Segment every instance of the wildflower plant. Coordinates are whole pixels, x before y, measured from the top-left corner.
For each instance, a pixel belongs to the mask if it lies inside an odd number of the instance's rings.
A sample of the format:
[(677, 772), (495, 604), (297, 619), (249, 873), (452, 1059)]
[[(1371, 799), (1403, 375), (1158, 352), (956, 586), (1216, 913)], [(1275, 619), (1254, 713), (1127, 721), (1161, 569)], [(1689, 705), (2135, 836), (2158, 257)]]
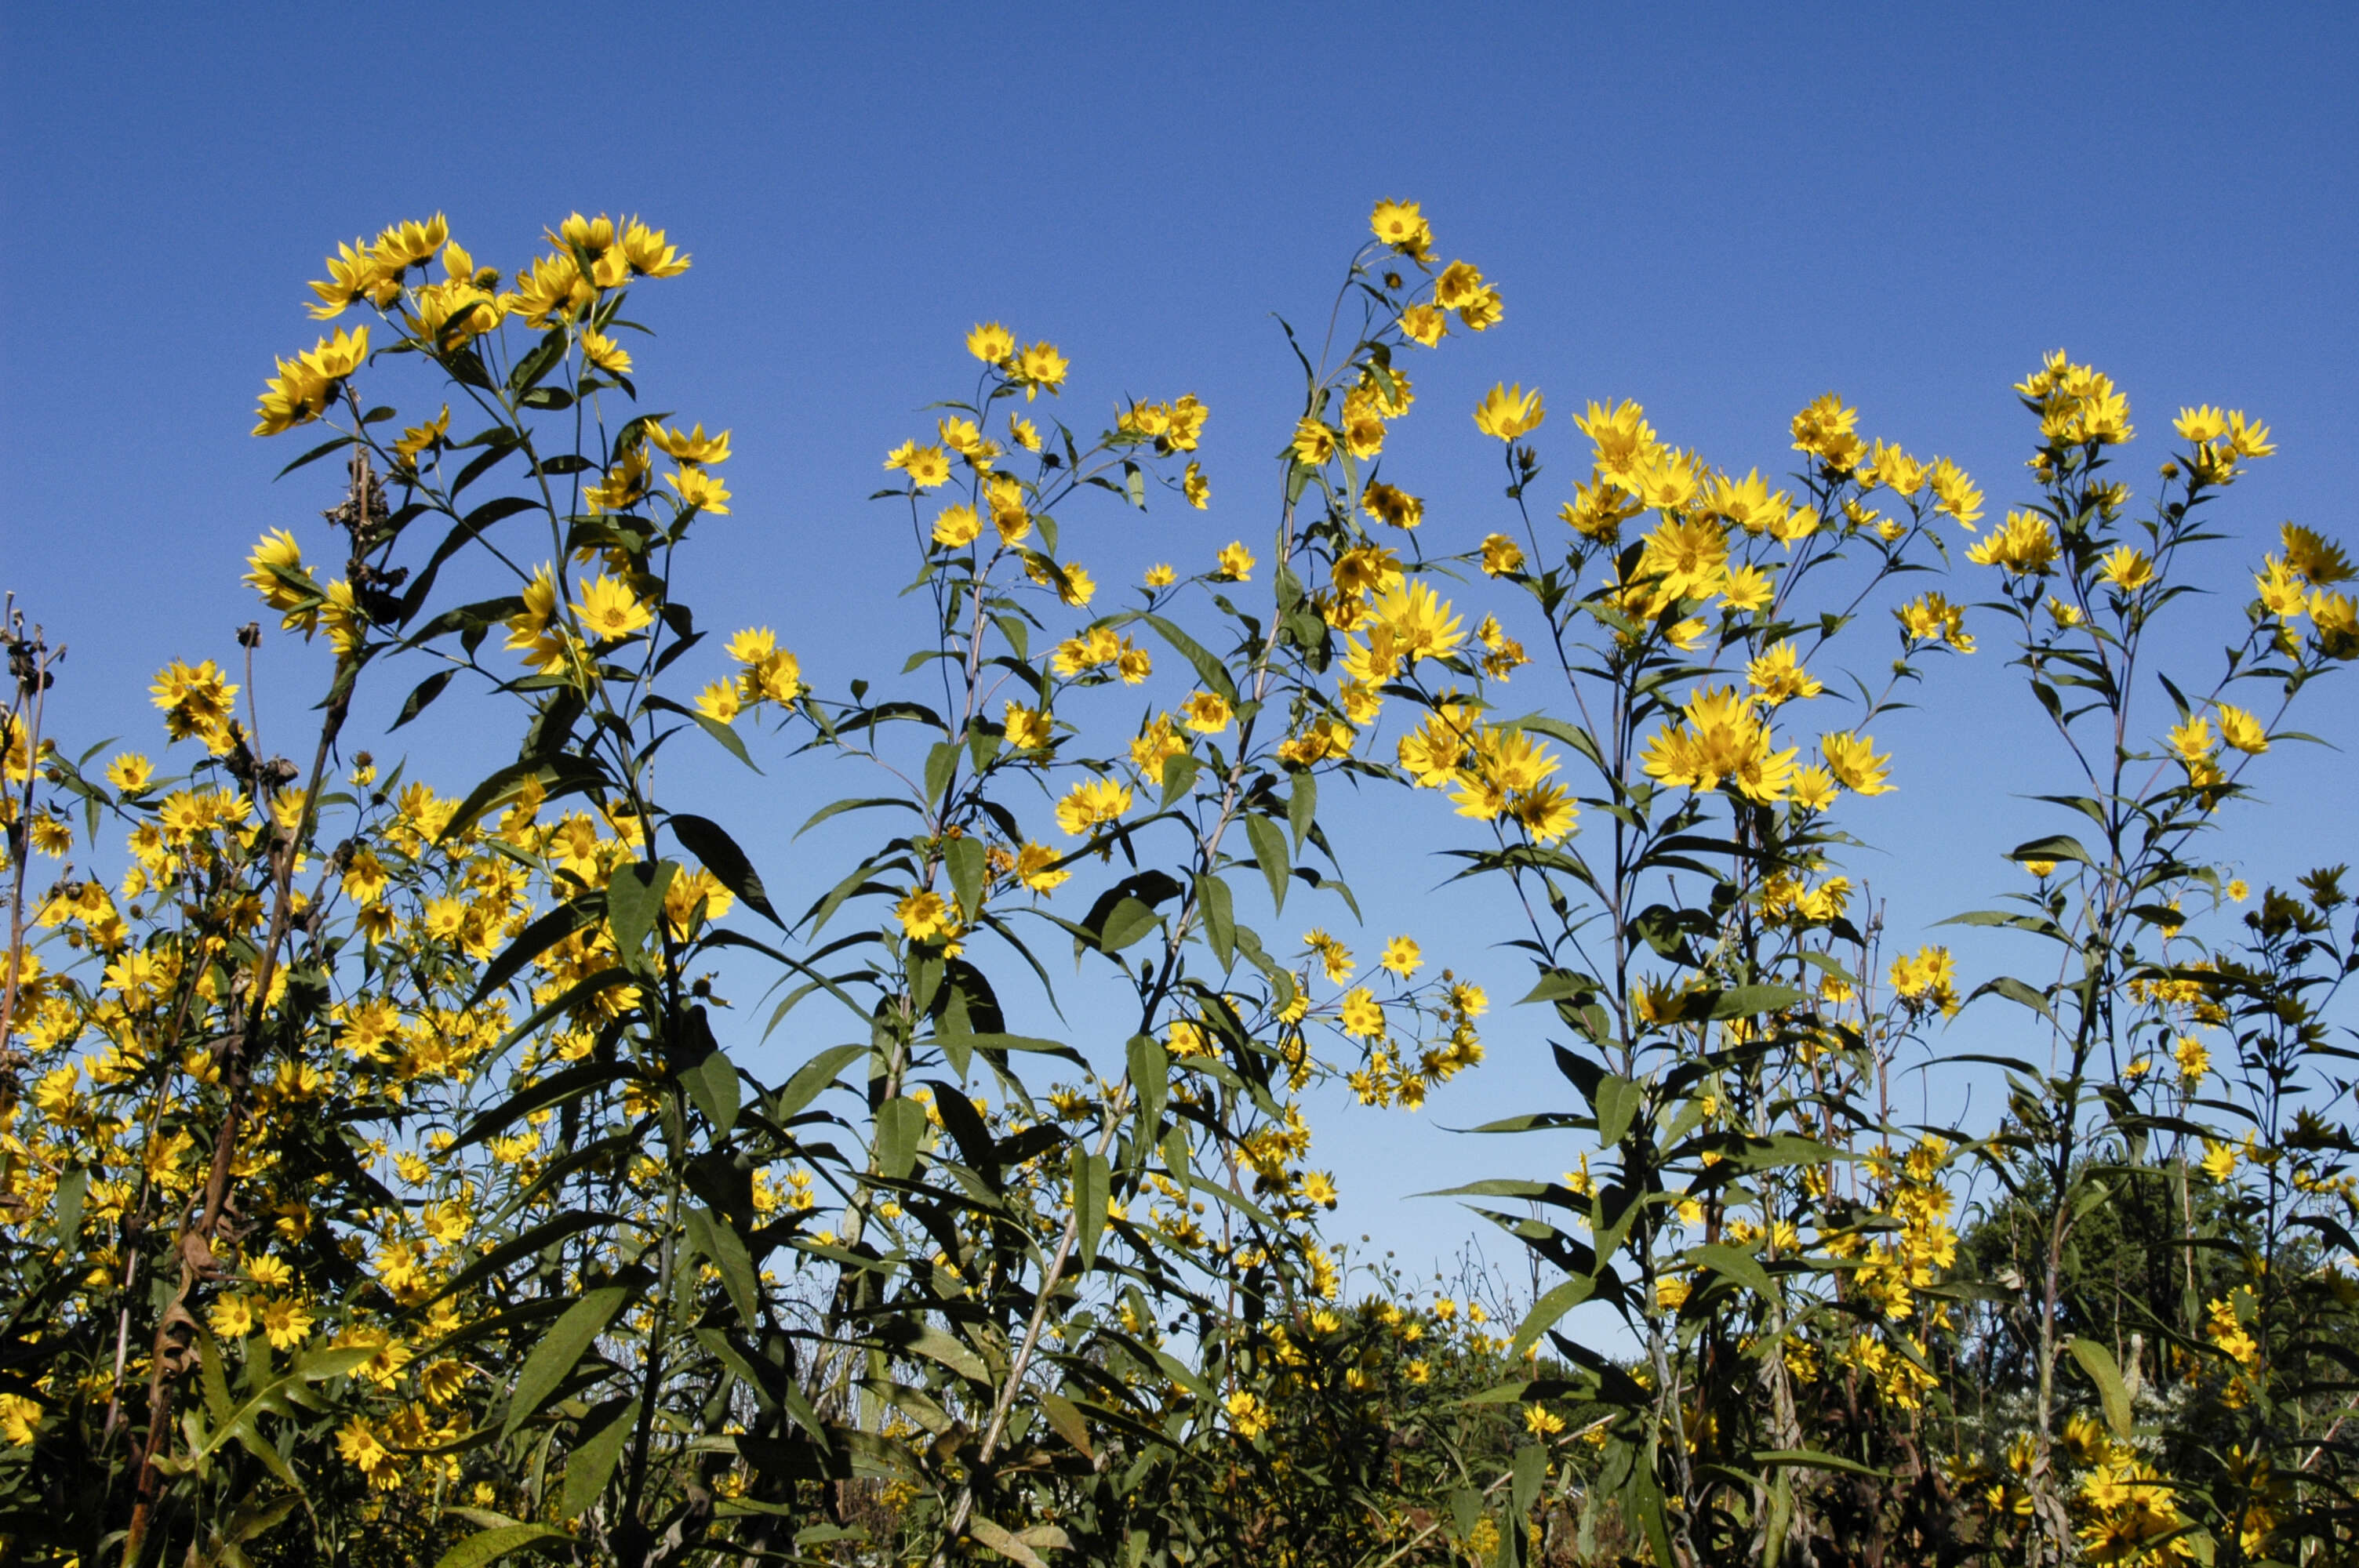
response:
[[(2305, 1562), (2351, 1545), (2349, 1046), (2329, 1011), (2359, 952), (2340, 870), (2252, 899), (2204, 845), (2308, 684), (2359, 651), (2340, 548), (2288, 524), (2215, 683), (2144, 679), (2219, 494), (2273, 445), (2243, 414), (2190, 408), (2147, 518), (2104, 470), (2131, 432), (2124, 395), (2060, 355), (2017, 390), (2041, 423), (2037, 500), (1991, 524), (1965, 471), (1869, 436), (1832, 394), (1795, 415), (1786, 481), (1670, 446), (1633, 402), (1586, 406), (1587, 473), (1540, 519), (1542, 394), (1501, 384), (1473, 416), (1503, 452), (1512, 518), (1483, 538), (1447, 534), (1391, 446), (1422, 356), (1504, 319), (1498, 284), (1440, 252), (1418, 204), (1383, 200), (1319, 330), (1288, 336), (1302, 377), (1262, 524), (1124, 589), (1089, 568), (1096, 530), (1135, 510), (1213, 514), (1205, 403), (1186, 391), (1081, 414), (1093, 371), (995, 321), (972, 327), (951, 395), (883, 457), (879, 512), (906, 530), (919, 633), (907, 658), (822, 691), (775, 627), (707, 628), (677, 591), (684, 554), (759, 512), (729, 483), (730, 426), (641, 405), (661, 367), (642, 316), (692, 259), (642, 221), (571, 215), (514, 271), (478, 263), (438, 216), (340, 246), (310, 289), (319, 341), (275, 364), (254, 431), (304, 445), (282, 476), (332, 495), (325, 548), (273, 526), (245, 563), (266, 621), (157, 673), (158, 740), (67, 752), (57, 647), (10, 606), (1, 746), (0, 1529), (9, 1554), (77, 1562), (1005, 1562), (1174, 1568), (1248, 1554), (1306, 1563)], [(1484, 1130), (1549, 1142), (1543, 1168), (1464, 1189), (1532, 1255), (1529, 1296), (1417, 1291), (1321, 1230), (1340, 1190), (1314, 1154), (1310, 1090), (1408, 1113), (1483, 1057), (1491, 995), (1432, 934), (1366, 934), (1320, 801), (1344, 784), (1371, 794), (1517, 921), (1563, 1101)], [(2001, 625), (2082, 780), (2049, 802), (2080, 820), (2013, 851), (2034, 890), (1969, 921), (2054, 946), (2053, 979), (1972, 978), (1945, 946), (1897, 941), (1846, 864), (1853, 800), (1915, 784), (1873, 728)], [(1999, 1128), (1908, 1126), (1893, 1108), (1896, 1073), (1940, 1070), (1947, 1022), (1984, 1000), (2047, 1044), (1995, 1053), (2012, 1094)], [(817, 895), (792, 908), (693, 784), (716, 762), (800, 830)], [(391, 755), (439, 703), (515, 758), (472, 783)], [(2100, 1289), (2084, 1258), (2117, 1206), (2156, 1290)], [(263, 690), (269, 637), (303, 640), (313, 691)], [(1958, 554), (1995, 596), (1925, 585)]]

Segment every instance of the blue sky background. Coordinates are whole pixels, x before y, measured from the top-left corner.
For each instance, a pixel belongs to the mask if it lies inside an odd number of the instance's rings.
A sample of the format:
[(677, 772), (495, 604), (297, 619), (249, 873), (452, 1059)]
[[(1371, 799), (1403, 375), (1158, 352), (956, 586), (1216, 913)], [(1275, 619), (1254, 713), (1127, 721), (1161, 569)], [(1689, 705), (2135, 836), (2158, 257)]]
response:
[[(2060, 344), (2117, 377), (2143, 435), (2124, 472), (2150, 476), (2180, 405), (2212, 401), (2266, 417), (2280, 445), (2220, 512), (2219, 601), (2190, 609), (2182, 671), (2206, 677), (2275, 524), (2292, 517), (2359, 545), (2359, 308), (2351, 258), (2359, 248), (2359, 11), (2335, 6), (1637, 7), (655, 7), (588, 5), (533, 15), (451, 6), (12, 7), (1, 27), (0, 577), (72, 652), (60, 704), (69, 735), (154, 737), (145, 680), (168, 656), (220, 656), (256, 607), (235, 579), (255, 535), (283, 525), (315, 542), (334, 470), (270, 482), (296, 446), (246, 436), (271, 357), (310, 343), (304, 286), (332, 243), (440, 210), (480, 260), (513, 268), (569, 210), (644, 213), (696, 257), (635, 312), (661, 335), (635, 348), (654, 404), (735, 430), (734, 514), (711, 527), (682, 589), (706, 625), (773, 624), (822, 687), (897, 667), (902, 624), (876, 608), (908, 578), (907, 532), (867, 496), (886, 448), (930, 426), (919, 408), (971, 383), (959, 336), (984, 318), (1060, 343), (1076, 365), (1064, 416), (1093, 428), (1118, 395), (1202, 395), (1214, 509), (1069, 514), (1066, 547), (1109, 586), (1268, 531), (1271, 466), (1299, 389), (1272, 316), (1321, 312), (1377, 196), (1421, 200), (1447, 254), (1475, 260), (1506, 291), (1504, 325), (1428, 358), (1386, 463), (1429, 498), (1428, 551), (1460, 548), (1507, 522), (1489, 444), (1465, 414), (1496, 379), (1546, 389), (1544, 510), (1568, 491), (1583, 449), (1566, 416), (1587, 397), (1636, 397), (1665, 437), (1735, 468), (1785, 472), (1792, 410), (1831, 387), (1863, 407), (1863, 429), (1960, 460), (1987, 490), (1992, 520), (2023, 495), (2030, 428), (2008, 387)], [(1919, 710), (1879, 727), (1902, 787), (1851, 817), (1897, 938), (2016, 883), (1999, 851), (2059, 826), (2007, 795), (2066, 782), (1986, 615), (1984, 653), (1938, 670)], [(1332, 1113), (1316, 1149), (1345, 1187), (1344, 1225), (1423, 1267), (1467, 1233), (1447, 1205), (1394, 1200), (1478, 1173), (1561, 1169), (1573, 1150), (1511, 1149), (1440, 1130), (1556, 1098), (1539, 1017), (1495, 1014), (1490, 1065), (1436, 1096), (1428, 1117)], [(1507, 996), (1524, 989), (1486, 910), (1433, 889), (1441, 865), (1387, 854), (1397, 818), (1336, 803), (1370, 921), (1360, 948), (1404, 928)], [(2275, 811), (2236, 815), (2232, 849), (2255, 881), (2352, 855), (2359, 799), (2347, 752), (2278, 747), (2259, 775)], [(734, 811), (779, 825), (748, 842), (775, 885), (832, 881), (830, 845), (786, 842), (825, 782), (782, 775), (758, 789), (715, 782)], [(317, 679), (318, 651), (270, 648), (264, 686), (290, 717)], [(2347, 743), (2359, 703), (2347, 678), (2312, 697), (2300, 727)], [(478, 748), (483, 730), (450, 697), (417, 742)], [(2015, 1019), (1976, 1010), (1946, 1043), (2003, 1047)], [(1960, 944), (1970, 983), (2008, 960), (2004, 949)]]

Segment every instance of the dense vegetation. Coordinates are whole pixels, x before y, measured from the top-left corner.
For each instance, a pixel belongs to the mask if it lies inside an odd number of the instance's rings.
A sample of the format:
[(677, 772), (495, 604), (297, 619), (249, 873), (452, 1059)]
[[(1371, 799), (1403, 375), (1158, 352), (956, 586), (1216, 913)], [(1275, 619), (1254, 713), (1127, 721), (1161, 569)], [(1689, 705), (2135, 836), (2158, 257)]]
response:
[[(2257, 570), (2244, 639), (2200, 671), (2172, 628), (2241, 528), (2219, 508), (2270, 438), (2244, 414), (2189, 407), (2145, 500), (2112, 467), (2133, 435), (2125, 395), (2060, 352), (2016, 389), (2037, 428), (2027, 492), (1996, 519), (1965, 471), (1868, 436), (1832, 394), (1795, 416), (1784, 483), (1667, 444), (1633, 403), (1587, 405), (1579, 481), (1541, 481), (1539, 394), (1502, 386), (1473, 413), (1506, 463), (1495, 529), (1435, 522), (1385, 449), (1420, 355), (1500, 320), (1497, 288), (1437, 251), (1416, 205), (1383, 201), (1322, 330), (1299, 337), (1304, 400), (1254, 537), (1117, 592), (1082, 564), (1092, 508), (1209, 507), (1196, 397), (1121, 404), (1095, 434), (1058, 419), (1075, 372), (1053, 345), (976, 326), (973, 383), (884, 463), (935, 632), (910, 657), (823, 694), (770, 628), (712, 638), (672, 589), (680, 555), (731, 526), (730, 431), (642, 409), (639, 311), (690, 260), (640, 222), (570, 217), (520, 271), (480, 266), (435, 219), (339, 249), (313, 315), (364, 318), (277, 365), (255, 434), (312, 438), (288, 484), (336, 471), (329, 548), (267, 533), (247, 576), (283, 635), (315, 643), (319, 691), (256, 701), (252, 660), (224, 648), (158, 673), (157, 754), (74, 751), (75, 701), (41, 633), (11, 620), (0, 1044), (0, 1524), (7, 1562), (1023, 1563), (2331, 1563), (2359, 1555), (2351, 1393), (2359, 1348), (2348, 1033), (2329, 1014), (2359, 950), (2339, 868), (2256, 892), (2226, 875), (2214, 820), (2267, 765), (2303, 687), (2359, 651), (2343, 554), (2291, 524)], [(1345, 1264), (1300, 1097), (1322, 1078), (1395, 1115), (1480, 1059), (1487, 998), (1434, 938), (1355, 936), (1321, 795), (1339, 780), (1384, 795), (1398, 845), (1443, 853), (1513, 916), (1553, 1053), (1555, 1103), (1495, 1129), (1522, 1165), (1464, 1193), (1533, 1254), (1535, 1289), (1512, 1303)], [(2015, 854), (2024, 880), (1973, 922), (2018, 943), (2024, 975), (1964, 976), (1943, 946), (1888, 944), (1843, 871), (1845, 802), (1895, 787), (1868, 727), (1977, 640), (2005, 641), (2069, 768)], [(777, 907), (740, 838), (667, 784), (681, 762), (754, 767), (803, 854), (842, 857), (809, 909)], [(353, 730), (362, 682), (508, 728), (515, 761), (475, 781)], [(1901, 1066), (2005, 1077), (1996, 1126), (1908, 1124), (1891, 1093)], [(2004, 1054), (1954, 1061), (1938, 1026), (1972, 1004)], [(1058, 986), (1098, 988), (1060, 1029)], [(856, 771), (860, 794), (799, 798)]]

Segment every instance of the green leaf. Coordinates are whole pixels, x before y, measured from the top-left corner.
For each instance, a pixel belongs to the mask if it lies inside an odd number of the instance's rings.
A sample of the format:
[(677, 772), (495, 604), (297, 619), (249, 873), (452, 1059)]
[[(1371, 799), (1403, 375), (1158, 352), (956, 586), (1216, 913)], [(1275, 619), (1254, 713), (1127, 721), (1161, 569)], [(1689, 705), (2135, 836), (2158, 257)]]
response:
[(981, 838), (970, 834), (948, 839), (942, 845), (943, 862), (951, 881), (962, 923), (972, 925), (980, 912), (986, 866), (986, 849)]
[(925, 770), (926, 798), (929, 805), (938, 805), (942, 799), (954, 775), (960, 757), (960, 748), (954, 741), (936, 742), (929, 752)]
[(762, 771), (754, 762), (742, 739), (731, 726), (695, 709), (658, 696), (650, 696), (643, 703), (645, 708), (676, 713), (693, 721), (748, 767), (758, 773)]
[(1272, 893), (1274, 906), (1282, 911), (1290, 870), (1285, 836), (1274, 821), (1258, 814), (1247, 815), (1245, 822), (1249, 841)]
[(567, 1458), (560, 1505), (561, 1517), (575, 1519), (594, 1507), (606, 1487), (637, 1418), (639, 1405), (636, 1400), (625, 1402), (606, 1422), (578, 1444)]
[(1232, 892), (1223, 880), (1214, 874), (1201, 874), (1195, 879), (1198, 901), (1215, 960), (1224, 972), (1234, 966), (1235, 943)]
[(571, 1065), (538, 1080), (500, 1104), (481, 1112), (467, 1124), (456, 1145), (461, 1150), (484, 1141), (533, 1111), (583, 1094), (616, 1079), (636, 1076), (631, 1068), (592, 1060)]
[(1087, 1459), (1094, 1465), (1096, 1456), (1090, 1439), (1087, 1422), (1077, 1407), (1070, 1400), (1055, 1391), (1043, 1390), (1038, 1397), (1043, 1414), (1053, 1429)]
[(1600, 1147), (1611, 1150), (1621, 1142), (1643, 1104), (1644, 1091), (1641, 1086), (1628, 1079), (1609, 1074), (1602, 1076), (1592, 1098), (1597, 1115)]
[(532, 961), (596, 917), (598, 903), (589, 898), (571, 900), (536, 918), (485, 969), (475, 989), (470, 1007), (503, 987)]
[[(571, 1374), (587, 1351), (625, 1305), (630, 1293), (624, 1286), (609, 1285), (590, 1292), (561, 1314), (531, 1352), (512, 1390), (502, 1433), (503, 1441), (531, 1419)], [(468, 1561), (488, 1562), (488, 1556)]]
[(1773, 1281), (1756, 1256), (1752, 1253), (1726, 1244), (1708, 1243), (1693, 1249), (1690, 1255), (1695, 1261), (1734, 1280), (1765, 1298), (1772, 1298), (1776, 1292)]
[(280, 478), (325, 456), (353, 443), (353, 438), (349, 436), (340, 436), (304, 453), (283, 467), (274, 478)]
[(1168, 810), (1192, 787), (1201, 765), (1192, 753), (1183, 752), (1175, 754), (1166, 760), (1162, 769), (1160, 806)]
[(715, 1141), (724, 1140), (735, 1124), (741, 1107), (741, 1093), (738, 1072), (725, 1053), (716, 1047), (678, 1075), (684, 1088), (712, 1126)]
[(2064, 835), (2055, 835), (2019, 845), (2008, 853), (2006, 858), (2019, 862), (2026, 860), (2069, 860), (2093, 865), (2089, 853), (2075, 838)]
[(526, 1257), (541, 1250), (580, 1230), (604, 1227), (617, 1222), (614, 1216), (577, 1210), (551, 1218), (500, 1244), (447, 1281), (429, 1302), (465, 1290)]
[(89, 1173), (86, 1168), (74, 1166), (59, 1177), (55, 1186), (53, 1233), (57, 1245), (62, 1249), (72, 1249), (79, 1234), (89, 1183)]
[(1099, 947), (1109, 953), (1120, 951), (1139, 940), (1157, 926), (1160, 918), (1153, 907), (1136, 898), (1125, 896), (1117, 900), (1106, 915), (1098, 934)]
[(566, 1532), (543, 1524), (521, 1523), (486, 1529), (455, 1546), (437, 1561), (436, 1568), (479, 1568), (538, 1542), (550, 1540), (571, 1541)]
[(388, 728), (388, 731), (400, 729), (416, 718), (440, 695), (457, 672), (453, 668), (440, 671), (429, 676), (413, 689), (404, 702), (396, 719)]
[(1527, 1519), (1539, 1496), (1547, 1466), (1547, 1451), (1541, 1444), (1527, 1443), (1519, 1445), (1515, 1452), (1512, 1463), (1511, 1500), (1514, 1519), (1519, 1521)]
[(1559, 1283), (1538, 1298), (1516, 1330), (1510, 1347), (1510, 1357), (1520, 1357), (1525, 1350), (1574, 1306), (1590, 1298), (1595, 1288), (1593, 1278), (1576, 1277)]
[(606, 921), (625, 964), (631, 964), (639, 957), (662, 910), (664, 895), (679, 866), (667, 859), (652, 865), (636, 860), (616, 867), (606, 887)]
[(704, 1207), (690, 1210), (685, 1223), (696, 1249), (712, 1263), (721, 1275), (724, 1289), (748, 1333), (758, 1329), (763, 1323), (758, 1282), (749, 1251), (743, 1238), (723, 1216)]
[(2118, 1437), (2127, 1441), (2133, 1434), (2133, 1405), (2117, 1363), (2109, 1349), (2098, 1341), (2079, 1336), (2067, 1343), (2067, 1349), (2097, 1388), (2107, 1423)]
[(200, 1329), (198, 1346), (201, 1363), (201, 1385), (207, 1411), (217, 1428), (229, 1422), (233, 1408), (223, 1367), (222, 1351), (212, 1335)]
[(926, 1357), (974, 1382), (988, 1384), (991, 1379), (989, 1368), (974, 1352), (958, 1339), (940, 1327), (928, 1325), (894, 1347), (899, 1351)]
[(1151, 1037), (1141, 1033), (1127, 1041), (1127, 1066), (1139, 1105), (1142, 1143), (1154, 1141), (1169, 1088), (1169, 1058), (1166, 1047)]
[(1024, 1568), (1049, 1568), (1045, 1561), (1017, 1537), (982, 1515), (976, 1514), (970, 1518), (967, 1528), (973, 1538), (1002, 1556), (1022, 1564)]
[[(1086, 1275), (1093, 1267), (1109, 1211), (1110, 1171), (1105, 1156), (1090, 1152), (1078, 1141), (1072, 1147), (1069, 1169), (1073, 1189), (1079, 1271)], [(1075, 1444), (1087, 1452), (1086, 1442)]]
[(556, 327), (546, 333), (539, 343), (514, 366), (506, 383), (507, 390), (513, 395), (537, 384), (562, 357), (568, 348), (568, 332), (564, 327)]
[(869, 1053), (871, 1047), (862, 1044), (842, 1044), (823, 1050), (804, 1063), (777, 1092), (769, 1105), (769, 1115), (782, 1123), (800, 1112), (821, 1094), (851, 1062)]
[(1307, 769), (1294, 774), (1288, 802), (1288, 816), (1295, 850), (1299, 854), (1315, 821), (1318, 790), (1316, 776)]
[(1757, 1451), (1751, 1455), (1755, 1464), (1767, 1467), (1803, 1467), (1842, 1472), (1875, 1479), (1891, 1479), (1889, 1473), (1855, 1461), (1816, 1450), (1799, 1449)]
[(922, 1105), (905, 1096), (886, 1101), (876, 1112), (875, 1122), (875, 1160), (878, 1173), (893, 1180), (906, 1178), (913, 1168), (920, 1141), (929, 1123)]
[(1070, 1044), (1048, 1039), (995, 1032), (956, 1033), (945, 1031), (936, 1033), (933, 1042), (946, 1051), (969, 1052), (979, 1049), (988, 1051), (1026, 1051), (1061, 1055), (1079, 1064), (1080, 1058)]
[(1143, 617), (1147, 623), (1190, 663), (1207, 689), (1220, 696), (1234, 708), (1238, 702), (1238, 690), (1223, 664), (1176, 625), (1160, 616), (1149, 614)]
[(1720, 991), (1712, 1002), (1710, 1016), (1715, 1020), (1749, 1016), (1788, 1009), (1801, 1000), (1804, 993), (1791, 987), (1766, 984), (1735, 987)]
[(767, 900), (766, 888), (745, 852), (721, 826), (699, 815), (673, 814), (667, 823), (684, 849), (693, 855), (732, 894), (783, 930), (785, 925)]

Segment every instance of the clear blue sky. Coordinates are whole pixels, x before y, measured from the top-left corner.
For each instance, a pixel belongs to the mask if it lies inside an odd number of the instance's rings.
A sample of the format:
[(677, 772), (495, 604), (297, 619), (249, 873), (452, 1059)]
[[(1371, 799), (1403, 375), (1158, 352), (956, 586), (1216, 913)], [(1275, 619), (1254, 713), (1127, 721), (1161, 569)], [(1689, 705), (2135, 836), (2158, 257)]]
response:
[[(2265, 416), (2281, 446), (2222, 514), (2240, 538), (2218, 556), (2228, 599), (2283, 517), (2358, 541), (2359, 12), (2344, 6), (1405, 6), (656, 7), (585, 4), (538, 13), (450, 6), (13, 6), (1, 27), (0, 579), (74, 649), (63, 697), (71, 732), (149, 735), (144, 680), (168, 656), (226, 655), (229, 630), (255, 614), (237, 562), (264, 527), (310, 528), (329, 481), (269, 482), (293, 448), (245, 435), (271, 356), (310, 342), (303, 287), (332, 243), (440, 209), (482, 260), (514, 267), (568, 210), (642, 212), (695, 254), (695, 270), (647, 298), (642, 380), (666, 406), (736, 430), (735, 508), (686, 589), (706, 624), (772, 623), (825, 686), (879, 665), (873, 605), (906, 579), (906, 534), (869, 503), (880, 455), (966, 374), (957, 336), (983, 318), (1055, 340), (1074, 360), (1077, 423), (1122, 395), (1204, 396), (1215, 509), (1097, 517), (1074, 550), (1106, 583), (1266, 532), (1266, 467), (1295, 390), (1270, 313), (1319, 311), (1378, 195), (1422, 200), (1448, 253), (1476, 260), (1506, 293), (1506, 323), (1430, 361), (1393, 455), (1431, 501), (1429, 548), (1454, 547), (1502, 524), (1489, 447), (1463, 413), (1495, 379), (1538, 383), (1558, 412), (1539, 439), (1567, 485), (1579, 444), (1564, 416), (1582, 397), (1636, 396), (1666, 437), (1739, 469), (1785, 470), (1788, 416), (1830, 386), (1863, 406), (1864, 428), (1967, 465), (2000, 510), (2017, 498), (2028, 428), (2007, 387), (2058, 345), (2112, 372), (2130, 394), (2147, 472), (2179, 405), (2212, 401)], [(1996, 643), (1928, 687), (1926, 709), (1886, 726), (1903, 788), (1855, 817), (1902, 935), (2008, 883), (1997, 851), (2049, 827), (2002, 796), (2060, 778)], [(1451, 1211), (1389, 1198), (1511, 1163), (1556, 1170), (1570, 1154), (1477, 1144), (1363, 1112), (1321, 1134), (1349, 1197), (1346, 1218), (1421, 1261), (1463, 1233)], [(2255, 880), (2352, 854), (2359, 797), (2346, 752), (2269, 759), (2276, 818), (2237, 841)], [(1436, 1117), (1467, 1121), (1532, 1102), (1546, 1056), (1530, 1017), (1498, 1020), (1491, 1066), (1436, 1098)], [(1437, 866), (1384, 861), (1370, 846), (1354, 872), (1376, 903), (1371, 940), (1404, 925), (1435, 937)], [(2305, 728), (2347, 742), (2359, 705), (2347, 679), (2312, 702)], [(756, 855), (791, 886), (803, 861), (778, 837)], [(1459, 962), (1516, 990), (1514, 963), (1475, 952)]]

